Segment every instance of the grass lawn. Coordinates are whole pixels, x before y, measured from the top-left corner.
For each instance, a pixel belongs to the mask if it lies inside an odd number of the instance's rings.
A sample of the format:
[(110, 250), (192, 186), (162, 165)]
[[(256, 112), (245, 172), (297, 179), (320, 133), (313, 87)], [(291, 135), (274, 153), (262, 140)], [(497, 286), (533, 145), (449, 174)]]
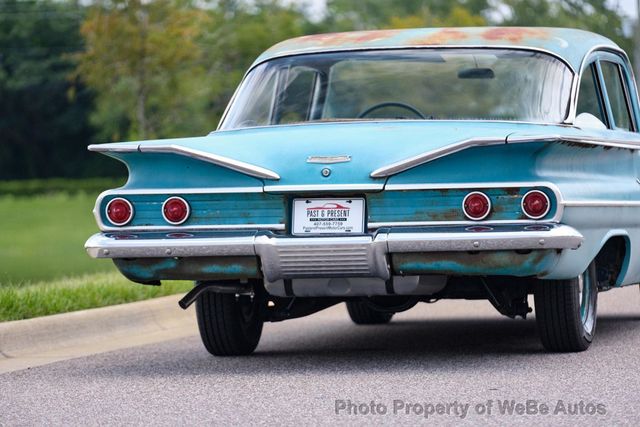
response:
[(115, 271), (108, 273), (96, 273), (58, 280), (17, 285), (13, 284), (5, 284), (0, 286), (0, 321), (17, 320), (66, 312), (130, 302), (179, 293), (186, 293), (194, 285), (190, 282), (163, 282), (161, 287), (139, 285), (130, 282)]
[(110, 260), (96, 260), (89, 257), (84, 250), (84, 243), (89, 236), (99, 231), (91, 211), (98, 194), (80, 192), (71, 194), (63, 193), (34, 195), (29, 197), (0, 196), (0, 215), (2, 227), (0, 231), (0, 321), (14, 320), (122, 303), (185, 292), (194, 286), (189, 282), (164, 282), (161, 287), (144, 286), (130, 282), (119, 274)]
[(0, 233), (0, 284), (48, 280), (94, 272), (115, 271), (111, 260), (93, 260), (84, 251), (84, 244), (88, 237), (99, 230), (91, 213), (97, 195), (81, 193), (71, 195), (64, 193), (57, 193), (52, 195), (41, 195), (30, 197), (18, 197), (8, 196), (0, 197), (0, 215), (2, 226)]

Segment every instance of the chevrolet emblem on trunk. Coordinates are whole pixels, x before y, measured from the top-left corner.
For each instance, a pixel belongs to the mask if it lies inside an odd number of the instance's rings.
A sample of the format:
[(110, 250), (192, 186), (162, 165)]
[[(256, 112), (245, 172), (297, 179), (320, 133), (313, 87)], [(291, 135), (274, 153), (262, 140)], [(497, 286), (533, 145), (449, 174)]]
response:
[(309, 156), (307, 159), (307, 163), (328, 164), (333, 164), (347, 162), (351, 161), (351, 156), (345, 155), (341, 155), (337, 156)]

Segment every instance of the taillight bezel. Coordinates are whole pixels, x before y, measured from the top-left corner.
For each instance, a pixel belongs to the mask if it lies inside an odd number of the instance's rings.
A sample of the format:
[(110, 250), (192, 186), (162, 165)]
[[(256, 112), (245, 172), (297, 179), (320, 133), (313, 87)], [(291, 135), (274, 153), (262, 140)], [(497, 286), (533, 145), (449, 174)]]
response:
[[(105, 207), (105, 216), (108, 221), (115, 226), (120, 227), (124, 226), (130, 223), (134, 219), (135, 211), (133, 205), (130, 201), (124, 198), (120, 197), (115, 197), (109, 201)], [(114, 202), (124, 202), (128, 206), (129, 210), (129, 215), (127, 220), (121, 222), (117, 222), (112, 219), (109, 214), (109, 210)]]
[[(185, 223), (189, 218), (191, 214), (191, 208), (189, 203), (184, 198), (177, 196), (173, 196), (166, 199), (162, 205), (161, 210), (162, 216), (165, 221), (169, 224), (175, 226), (181, 225)], [(165, 208), (168, 203), (175, 200), (181, 201), (186, 207), (186, 214), (184, 218), (180, 221), (173, 221), (168, 218), (165, 213)]]
[[(491, 214), (492, 208), (492, 204), (491, 199), (486, 193), (479, 191), (474, 191), (467, 194), (464, 198), (462, 204), (462, 209), (463, 213), (467, 219), (474, 221), (481, 221), (487, 218)], [(479, 195), (483, 197), (487, 202), (487, 210), (485, 214), (478, 217), (474, 217), (467, 212), (466, 206), (468, 199), (475, 195)]]
[[(525, 216), (529, 219), (534, 220), (538, 220), (542, 219), (548, 215), (551, 209), (551, 199), (543, 190), (533, 189), (524, 194), (521, 200), (521, 210)], [(538, 193), (543, 195), (547, 203), (547, 207), (543, 214), (536, 216), (530, 214), (526, 211), (525, 207), (525, 203), (526, 197), (532, 193)]]

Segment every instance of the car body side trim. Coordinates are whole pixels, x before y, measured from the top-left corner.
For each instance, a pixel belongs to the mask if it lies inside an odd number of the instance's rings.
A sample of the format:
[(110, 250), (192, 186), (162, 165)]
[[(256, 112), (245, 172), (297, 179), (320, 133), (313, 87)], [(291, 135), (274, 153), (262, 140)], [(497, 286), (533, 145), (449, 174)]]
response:
[(571, 200), (564, 203), (566, 207), (640, 207), (640, 201), (635, 201), (613, 200), (609, 201), (605, 200)]

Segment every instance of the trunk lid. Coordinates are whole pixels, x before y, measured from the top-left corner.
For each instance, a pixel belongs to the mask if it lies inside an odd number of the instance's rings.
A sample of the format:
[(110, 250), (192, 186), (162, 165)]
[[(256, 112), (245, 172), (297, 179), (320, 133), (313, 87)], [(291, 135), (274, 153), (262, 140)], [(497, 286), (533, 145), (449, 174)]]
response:
[(372, 172), (382, 167), (471, 138), (494, 138), (506, 141), (507, 136), (514, 131), (514, 125), (506, 123), (456, 122), (360, 122), (356, 123), (332, 123), (269, 127), (231, 131), (215, 132), (204, 138), (191, 140), (188, 144), (194, 149), (206, 151), (271, 170), (280, 176), (280, 180), (265, 180), (265, 191), (271, 192), (286, 191), (289, 186), (356, 186), (382, 189), (386, 179), (370, 177)]

